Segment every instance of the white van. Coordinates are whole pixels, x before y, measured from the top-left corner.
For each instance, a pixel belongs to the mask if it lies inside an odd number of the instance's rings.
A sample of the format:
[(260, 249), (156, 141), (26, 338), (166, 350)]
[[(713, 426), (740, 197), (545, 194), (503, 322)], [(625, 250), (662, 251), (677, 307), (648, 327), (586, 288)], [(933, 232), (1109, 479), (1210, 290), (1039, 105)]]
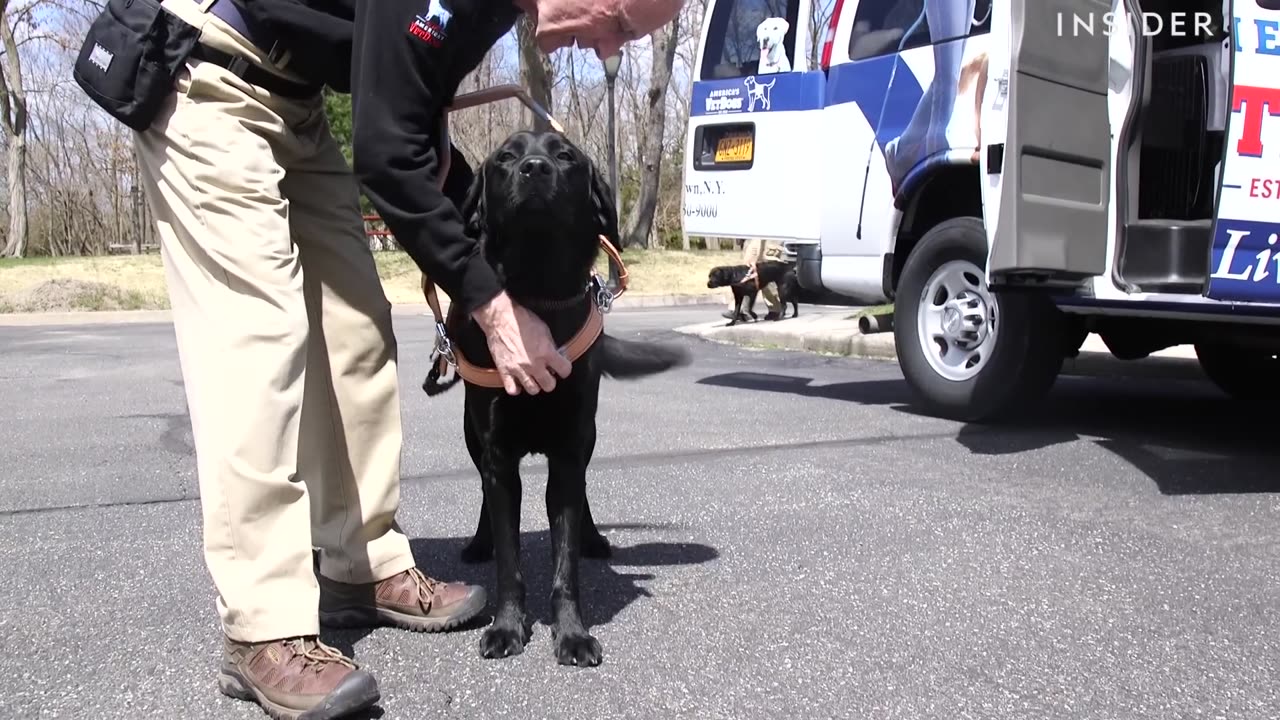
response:
[[(873, 304), (894, 300), (897, 353), (905, 378), (936, 414), (973, 420), (992, 418), (1038, 401), (1090, 332), (1099, 334), (1118, 358), (1135, 359), (1174, 345), (1194, 344), (1206, 374), (1230, 395), (1255, 401), (1278, 395), (1269, 375), (1280, 363), (1280, 161), (1280, 50), (1280, 0), (1158, 0), (834, 0), (817, 67), (809, 67), (811, 0), (710, 0), (697, 55), (685, 165), (684, 232), (691, 236), (777, 239), (797, 253), (800, 284)], [(780, 22), (784, 19), (786, 63), (759, 60)]]

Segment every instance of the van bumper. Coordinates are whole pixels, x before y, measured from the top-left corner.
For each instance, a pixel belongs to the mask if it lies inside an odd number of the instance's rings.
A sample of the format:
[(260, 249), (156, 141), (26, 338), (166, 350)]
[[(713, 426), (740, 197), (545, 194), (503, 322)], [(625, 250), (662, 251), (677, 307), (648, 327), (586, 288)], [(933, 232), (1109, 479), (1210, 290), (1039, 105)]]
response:
[(812, 292), (825, 292), (821, 279), (821, 266), (822, 260), (820, 243), (795, 245), (797, 279), (802, 289)]

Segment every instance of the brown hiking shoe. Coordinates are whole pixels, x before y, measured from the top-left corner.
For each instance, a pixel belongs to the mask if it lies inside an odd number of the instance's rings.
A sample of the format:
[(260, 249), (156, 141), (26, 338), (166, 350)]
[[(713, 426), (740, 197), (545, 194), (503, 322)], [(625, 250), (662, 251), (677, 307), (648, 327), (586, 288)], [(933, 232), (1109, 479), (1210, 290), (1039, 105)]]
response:
[(436, 632), (453, 628), (472, 619), (485, 607), (487, 600), (483, 587), (458, 583), (447, 583), (431, 579), (415, 567), (377, 583), (357, 585), (342, 583), (319, 576), (320, 592), (319, 616), (321, 624), (333, 627), (363, 627), (386, 624), (417, 632)]
[(218, 685), (221, 692), (233, 698), (257, 702), (274, 720), (335, 720), (372, 707), (380, 698), (376, 680), (337, 650), (320, 643), (316, 637), (297, 638), (250, 644), (237, 642), (224, 637), (224, 660), (218, 676)]

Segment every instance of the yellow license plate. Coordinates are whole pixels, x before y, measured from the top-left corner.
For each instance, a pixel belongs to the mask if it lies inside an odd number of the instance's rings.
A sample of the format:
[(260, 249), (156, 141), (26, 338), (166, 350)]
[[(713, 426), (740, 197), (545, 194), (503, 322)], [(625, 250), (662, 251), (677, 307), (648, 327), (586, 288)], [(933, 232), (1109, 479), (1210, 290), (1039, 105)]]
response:
[(744, 162), (751, 161), (753, 156), (753, 137), (749, 135), (728, 135), (718, 140), (714, 161), (718, 163), (727, 162)]

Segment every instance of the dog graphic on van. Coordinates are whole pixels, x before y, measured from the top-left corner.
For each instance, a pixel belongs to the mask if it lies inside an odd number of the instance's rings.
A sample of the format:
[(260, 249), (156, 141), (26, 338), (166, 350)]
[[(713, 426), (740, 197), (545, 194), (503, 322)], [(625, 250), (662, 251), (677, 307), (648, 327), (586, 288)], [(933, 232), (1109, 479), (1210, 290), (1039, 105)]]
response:
[(777, 79), (773, 79), (766, 83), (762, 83), (753, 76), (749, 76), (743, 81), (747, 88), (748, 100), (748, 112), (755, 111), (758, 102), (762, 109), (766, 111), (770, 110), (770, 92)]

